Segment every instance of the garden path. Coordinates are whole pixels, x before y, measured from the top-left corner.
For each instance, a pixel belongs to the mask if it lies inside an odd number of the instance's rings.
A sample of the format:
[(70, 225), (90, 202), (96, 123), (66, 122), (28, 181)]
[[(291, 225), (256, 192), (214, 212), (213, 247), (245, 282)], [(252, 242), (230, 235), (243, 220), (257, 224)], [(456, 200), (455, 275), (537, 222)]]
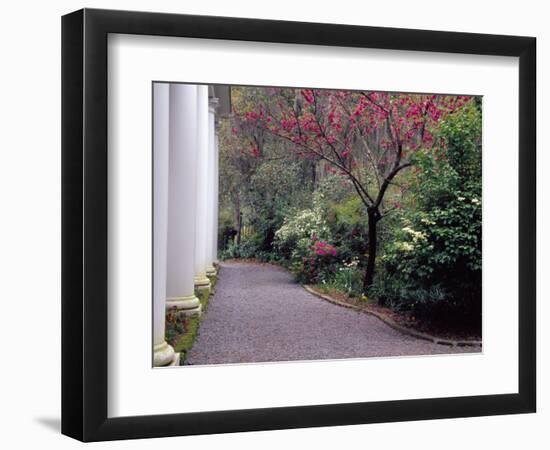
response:
[(450, 347), (411, 337), (393, 329), (375, 317), (329, 303), (307, 292), (283, 269), (273, 265), (243, 262), (222, 262), (215, 294), (210, 300), (208, 309), (202, 321), (198, 337), (185, 362), (190, 365), (351, 358), (479, 352), (479, 347)]

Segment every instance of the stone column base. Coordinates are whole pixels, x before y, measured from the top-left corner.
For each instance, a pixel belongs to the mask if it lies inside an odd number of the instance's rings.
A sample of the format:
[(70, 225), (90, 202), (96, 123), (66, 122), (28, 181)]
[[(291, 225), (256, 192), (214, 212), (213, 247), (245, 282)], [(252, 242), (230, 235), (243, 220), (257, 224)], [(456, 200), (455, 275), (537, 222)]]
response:
[(155, 367), (160, 367), (174, 365), (176, 358), (179, 365), (179, 354), (176, 355), (173, 348), (165, 341), (160, 344), (154, 346), (154, 360), (153, 362)]
[(179, 366), (180, 364), (180, 353), (175, 353), (173, 361), (168, 365), (171, 366)]
[(209, 278), (211, 276), (215, 276), (217, 275), (217, 271), (215, 267), (213, 265), (209, 267), (208, 266), (206, 270), (206, 274)]
[(177, 297), (167, 298), (166, 303), (166, 308), (168, 309), (175, 308), (177, 312), (186, 315), (200, 315), (202, 310), (202, 306), (198, 298), (193, 294), (193, 295), (182, 297)]
[(206, 274), (195, 277), (194, 280), (195, 288), (201, 290), (205, 289), (209, 289), (211, 288), (211, 284), (209, 279), (207, 278)]
[(182, 315), (189, 316), (201, 316), (202, 312), (202, 305), (199, 304), (198, 307), (191, 309), (182, 309), (178, 310), (178, 313)]

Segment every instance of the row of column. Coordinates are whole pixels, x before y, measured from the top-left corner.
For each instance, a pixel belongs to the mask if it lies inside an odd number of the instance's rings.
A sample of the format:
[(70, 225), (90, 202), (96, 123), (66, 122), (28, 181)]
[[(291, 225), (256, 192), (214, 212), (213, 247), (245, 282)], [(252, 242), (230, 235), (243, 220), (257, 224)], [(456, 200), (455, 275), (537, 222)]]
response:
[(175, 308), (181, 315), (201, 314), (201, 304), (195, 293), (195, 289), (210, 289), (210, 281), (208, 277), (217, 273), (214, 264), (217, 258), (218, 184), (218, 154), (215, 121), (217, 99), (209, 97), (208, 86), (180, 84), (154, 83), (153, 88), (153, 289), (153, 366), (174, 365), (178, 363), (178, 356), (165, 340), (165, 318), (167, 309)]

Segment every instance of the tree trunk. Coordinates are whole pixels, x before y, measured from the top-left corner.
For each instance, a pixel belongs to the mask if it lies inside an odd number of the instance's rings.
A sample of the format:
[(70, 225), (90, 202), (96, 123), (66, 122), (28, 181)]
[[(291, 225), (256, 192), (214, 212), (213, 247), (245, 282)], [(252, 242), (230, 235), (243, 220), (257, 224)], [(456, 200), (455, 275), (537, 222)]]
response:
[(377, 209), (368, 209), (368, 254), (367, 265), (364, 277), (363, 284), (364, 291), (367, 292), (373, 283), (377, 250), (377, 224), (380, 219), (380, 215)]
[(236, 231), (234, 239), (234, 244), (235, 242), (238, 246), (240, 244), (241, 238), (241, 231), (242, 215), (241, 208), (240, 195), (238, 192), (234, 198), (235, 212), (235, 219)]
[(242, 212), (239, 212), (237, 228), (237, 237), (236, 235), (237, 241), (237, 245), (239, 245), (240, 247), (242, 235)]

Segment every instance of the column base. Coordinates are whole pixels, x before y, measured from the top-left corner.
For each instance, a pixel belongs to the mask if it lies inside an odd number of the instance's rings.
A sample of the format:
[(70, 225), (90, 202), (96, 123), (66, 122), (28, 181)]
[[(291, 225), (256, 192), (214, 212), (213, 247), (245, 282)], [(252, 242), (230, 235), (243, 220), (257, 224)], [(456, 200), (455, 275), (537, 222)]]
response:
[(177, 311), (179, 315), (188, 316), (201, 316), (202, 312), (202, 305), (199, 304), (199, 306), (195, 308), (191, 309), (181, 309)]
[(211, 284), (209, 279), (207, 278), (206, 274), (204, 274), (194, 278), (194, 280), (195, 288), (201, 290), (205, 289), (209, 289), (211, 288)]
[(166, 308), (168, 309), (175, 308), (178, 313), (186, 315), (200, 315), (202, 310), (202, 306), (198, 298), (193, 294), (193, 295), (182, 297), (177, 297), (167, 298), (166, 303)]
[(180, 358), (181, 354), (179, 353), (175, 353), (173, 361), (167, 366), (180, 366)]
[(211, 276), (215, 276), (217, 275), (217, 271), (215, 267), (213, 265), (206, 268), (206, 274), (209, 278)]
[(161, 367), (175, 365), (176, 359), (179, 365), (179, 354), (175, 353), (173, 348), (164, 340), (162, 343), (154, 346), (154, 358), (153, 362), (155, 367)]

